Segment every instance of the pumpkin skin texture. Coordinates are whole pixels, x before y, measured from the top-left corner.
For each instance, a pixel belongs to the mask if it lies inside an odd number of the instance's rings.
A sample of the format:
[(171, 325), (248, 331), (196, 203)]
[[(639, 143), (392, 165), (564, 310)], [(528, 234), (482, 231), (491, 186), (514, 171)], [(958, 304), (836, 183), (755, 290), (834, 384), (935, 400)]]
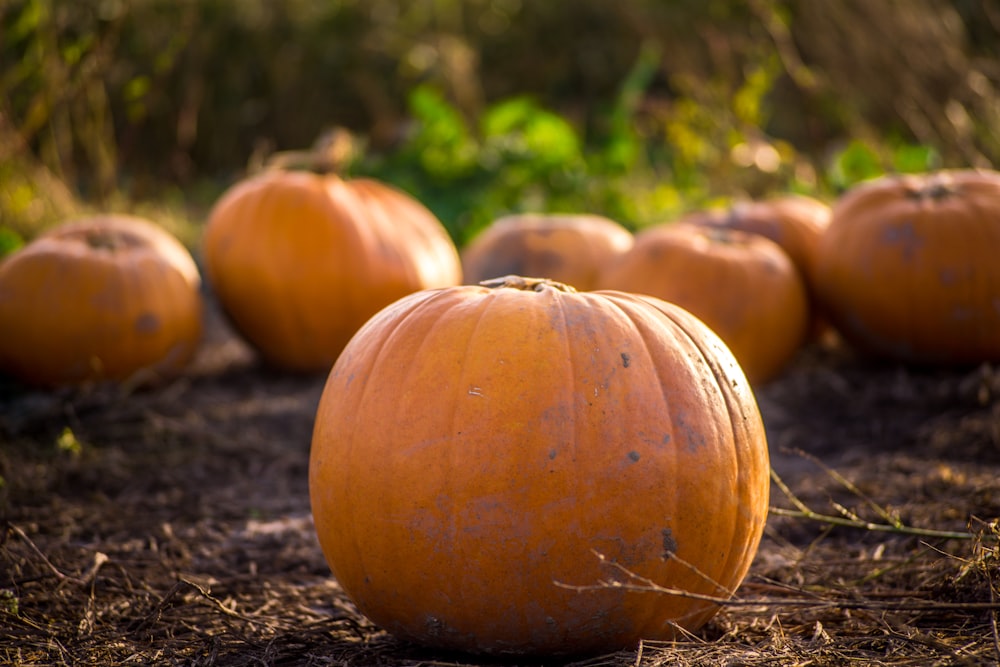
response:
[(478, 653), (583, 654), (632, 647), (640, 639), (671, 638), (700, 627), (718, 610), (711, 601), (598, 586), (601, 581), (628, 581), (622, 568), (662, 585), (727, 598), (740, 584), (756, 552), (767, 515), (769, 463), (763, 424), (749, 385), (729, 351), (700, 321), (676, 306), (652, 298), (616, 292), (577, 292), (551, 281), (507, 277), (489, 284), (423, 291), (397, 301), (372, 318), (349, 343), (331, 371), (318, 407), (309, 466), (310, 496), (318, 540), (337, 580), (363, 613), (394, 635), (432, 647)]
[(178, 372), (186, 366), (198, 348), (202, 332), (203, 305), (198, 269), (186, 248), (169, 233), (146, 219), (121, 215), (103, 215), (69, 221), (51, 228), (0, 263), (0, 368), (28, 384), (43, 387), (69, 386), (101, 381), (151, 382)]
[(378, 310), (401, 297), (421, 289), (457, 285), (462, 281), (458, 252), (440, 221), (417, 200), (390, 186), (371, 179), (343, 179), (333, 174), (270, 170), (236, 184), (219, 199), (209, 216), (202, 243), (206, 274), (222, 306), (236, 328), (270, 365), (284, 370), (307, 372), (328, 371), (340, 350), (361, 325)]
[(681, 306), (700, 318), (726, 342), (752, 383), (762, 384), (780, 375), (807, 339), (810, 325), (809, 299), (802, 279), (787, 254), (774, 242), (762, 236), (725, 228), (714, 229), (678, 221), (649, 227), (637, 234), (634, 247), (603, 273), (599, 284), (602, 288), (649, 294)]
[(717, 228), (728, 228), (761, 235), (777, 243), (788, 255), (804, 280), (809, 300), (811, 315), (809, 339), (833, 341), (833, 331), (819, 306), (816, 272), (820, 239), (830, 222), (832, 210), (828, 204), (812, 197), (796, 194), (784, 194), (767, 199), (736, 202), (727, 208), (711, 209), (693, 212), (683, 217), (681, 221)]
[(831, 219), (832, 210), (829, 205), (817, 199), (803, 195), (787, 194), (768, 199), (737, 202), (726, 208), (697, 211), (682, 217), (683, 222), (733, 229), (761, 235), (777, 243), (789, 256), (803, 277), (810, 292), (814, 291), (819, 242)]
[(866, 354), (889, 360), (920, 364), (961, 364), (1000, 360), (1000, 260), (1000, 172), (983, 170), (944, 170), (931, 173), (884, 177), (857, 185), (843, 194), (834, 205), (832, 220), (819, 246), (818, 283), (823, 306), (844, 338)]
[(617, 222), (602, 216), (587, 214), (516, 214), (497, 219), (466, 245), (461, 254), (466, 282), (473, 283), (511, 274), (543, 277), (569, 284), (582, 291), (594, 289), (600, 269), (629, 249), (633, 242), (632, 234)]

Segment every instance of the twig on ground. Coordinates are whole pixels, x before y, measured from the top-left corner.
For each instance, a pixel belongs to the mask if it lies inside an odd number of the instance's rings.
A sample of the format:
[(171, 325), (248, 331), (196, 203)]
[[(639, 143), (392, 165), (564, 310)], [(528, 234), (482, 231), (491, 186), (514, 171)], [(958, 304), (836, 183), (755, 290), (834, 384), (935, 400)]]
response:
[(847, 527), (876, 532), (883, 532), (941, 539), (973, 540), (977, 537), (969, 532), (948, 531), (907, 526), (896, 520), (891, 523), (877, 523), (856, 518), (824, 514), (816, 512), (803, 503), (784, 482), (772, 468), (770, 477), (789, 500), (798, 509), (794, 510), (770, 506), (769, 512), (774, 515), (801, 518), (837, 526)]
[[(862, 500), (888, 524), (903, 528), (901, 520), (872, 499), (858, 488), (855, 484), (836, 470), (828, 466), (817, 457), (799, 448), (792, 448), (787, 451), (811, 462), (851, 493)], [(850, 514), (852, 518), (857, 519), (856, 515), (838, 506), (839, 510), (846, 514)]]
[(66, 574), (57, 568), (45, 555), (19, 526), (8, 522), (6, 525), (8, 530), (18, 536), (36, 555), (60, 582), (68, 582), (76, 584), (82, 587), (87, 587), (92, 583), (101, 567), (109, 561), (108, 555), (98, 551), (94, 555), (94, 561), (90, 568), (84, 576), (78, 577)]
[[(994, 599), (988, 602), (952, 602), (914, 598), (907, 594), (899, 594), (900, 600), (885, 599), (881, 600), (816, 596), (812, 597), (787, 597), (731, 598), (694, 592), (658, 584), (649, 578), (636, 573), (595, 551), (595, 556), (603, 563), (626, 576), (630, 581), (602, 580), (592, 585), (573, 585), (555, 581), (555, 586), (579, 592), (596, 591), (609, 589), (662, 594), (704, 601), (726, 607), (770, 607), (774, 606), (789, 607), (834, 608), (842, 610), (858, 610), (904, 612), (941, 611), (1000, 611), (1000, 601)], [(796, 593), (805, 594), (802, 590)]]

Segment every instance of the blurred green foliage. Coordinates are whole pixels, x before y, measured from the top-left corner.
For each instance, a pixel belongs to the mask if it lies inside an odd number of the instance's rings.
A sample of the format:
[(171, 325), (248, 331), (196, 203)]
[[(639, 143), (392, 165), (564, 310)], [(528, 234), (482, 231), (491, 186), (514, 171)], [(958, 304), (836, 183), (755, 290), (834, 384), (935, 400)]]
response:
[(0, 229), (0, 257), (9, 254), (23, 246), (24, 240), (15, 230), (5, 227)]
[(526, 96), (504, 99), (485, 109), (474, 128), (469, 126), (455, 107), (433, 88), (417, 87), (411, 95), (411, 111), (416, 125), (413, 134), (398, 149), (383, 157), (374, 156), (353, 165), (353, 171), (394, 183), (414, 194), (439, 215), (457, 242), (462, 245), (500, 213), (528, 211), (570, 212), (599, 211), (612, 218), (629, 222), (641, 218), (643, 204), (650, 214), (662, 207), (650, 198), (658, 189), (643, 190), (638, 184), (628, 182), (638, 161), (638, 140), (626, 123), (609, 135), (603, 144), (585, 149), (583, 137), (567, 120)]
[[(201, 0), (193, 2), (170, 0), (6, 0), (0, 6), (0, 225), (8, 239), (28, 239), (44, 226), (80, 210), (164, 205), (170, 219), (189, 218), (196, 226), (219, 193), (273, 151), (305, 148), (334, 126), (350, 129), (360, 147), (349, 173), (376, 175), (411, 192), (434, 209), (460, 244), (498, 215), (522, 210), (595, 211), (635, 228), (719, 201), (791, 189), (830, 199), (856, 181), (890, 171), (917, 171), (950, 166), (993, 166), (1000, 156), (1000, 9), (985, 0), (672, 0), (549, 0), (541, 4), (514, 0)], [(196, 228), (180, 235), (194, 243)]]

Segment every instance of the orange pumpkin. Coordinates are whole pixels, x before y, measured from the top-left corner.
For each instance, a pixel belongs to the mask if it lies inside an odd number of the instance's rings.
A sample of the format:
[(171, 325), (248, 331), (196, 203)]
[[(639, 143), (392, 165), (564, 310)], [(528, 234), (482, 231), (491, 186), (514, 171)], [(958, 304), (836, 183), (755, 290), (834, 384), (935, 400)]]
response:
[(0, 263), (0, 368), (27, 383), (42, 386), (70, 385), (105, 380), (151, 380), (180, 371), (194, 355), (201, 338), (203, 310), (198, 269), (187, 250), (173, 236), (150, 221), (130, 216), (106, 215), (70, 221), (45, 232)]
[(649, 294), (677, 304), (699, 317), (725, 341), (753, 384), (763, 383), (777, 376), (788, 364), (803, 344), (809, 329), (809, 301), (802, 279), (786, 253), (774, 242), (762, 236), (724, 228), (714, 229), (686, 223), (668, 223), (647, 228), (637, 234), (634, 247), (603, 273), (599, 282), (601, 288)]
[(799, 194), (784, 194), (767, 199), (737, 202), (726, 208), (695, 211), (683, 217), (682, 221), (716, 228), (721, 227), (759, 234), (777, 243), (789, 256), (803, 278), (809, 299), (811, 314), (810, 339), (833, 342), (833, 330), (819, 308), (816, 284), (816, 268), (820, 238), (829, 224), (831, 216), (831, 207), (818, 199)]
[(807, 288), (812, 290), (815, 283), (816, 264), (820, 239), (831, 219), (831, 207), (818, 199), (799, 194), (785, 194), (768, 199), (737, 202), (726, 208), (695, 211), (681, 218), (683, 222), (740, 230), (765, 236), (779, 245), (789, 256), (805, 280)]
[(473, 239), (463, 250), (461, 254), (466, 282), (474, 283), (510, 274), (544, 277), (572, 285), (579, 290), (590, 290), (595, 287), (598, 274), (603, 267), (631, 247), (633, 240), (632, 234), (617, 222), (602, 216), (587, 214), (518, 214), (499, 218)]
[(580, 292), (551, 281), (507, 277), (491, 284), (422, 291), (384, 308), (357, 333), (333, 367), (318, 405), (308, 473), (311, 502), (319, 543), (339, 583), (364, 614), (395, 635), (430, 646), (474, 652), (552, 654), (596, 652), (631, 647), (640, 639), (669, 639), (700, 628), (718, 609), (713, 600), (629, 591), (608, 582), (640, 584), (627, 573), (694, 594), (726, 598), (739, 586), (757, 550), (768, 508), (769, 462), (763, 424), (751, 390), (732, 354), (710, 330), (685, 310), (654, 298), (615, 292)]
[(226, 192), (211, 212), (204, 234), (203, 254), (207, 276), (221, 304), (235, 326), (270, 365), (296, 371), (328, 371), (344, 344), (370, 316), (396, 299), (420, 289), (460, 284), (461, 268), (457, 250), (440, 221), (415, 198), (371, 178), (346, 180), (332, 174), (271, 170), (242, 181)]
[(1000, 172), (985, 170), (945, 170), (933, 173), (888, 176), (854, 186), (835, 203), (831, 223), (820, 243), (818, 269), (818, 284), (823, 305), (844, 338), (868, 353), (897, 361), (933, 364), (968, 363), (1000, 360), (1000, 184)]

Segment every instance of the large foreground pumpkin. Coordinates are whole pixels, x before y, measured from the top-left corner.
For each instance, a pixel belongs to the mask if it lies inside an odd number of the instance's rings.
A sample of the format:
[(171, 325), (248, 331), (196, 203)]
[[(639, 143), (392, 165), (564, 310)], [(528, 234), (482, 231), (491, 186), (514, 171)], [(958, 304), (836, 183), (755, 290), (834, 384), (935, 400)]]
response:
[(28, 383), (43, 386), (71, 385), (104, 380), (151, 380), (178, 372), (193, 356), (201, 339), (203, 313), (198, 269), (186, 248), (168, 232), (145, 219), (120, 215), (103, 215), (67, 222), (48, 231), (0, 262), (0, 368)]
[(210, 283), (235, 327), (271, 365), (295, 371), (327, 371), (353, 333), (373, 314), (396, 299), (421, 289), (455, 285), (461, 282), (461, 268), (457, 250), (439, 220), (416, 199), (379, 181), (368, 179), (342, 179), (336, 175), (297, 171), (269, 170), (241, 182), (226, 192), (211, 212), (204, 235), (204, 263)]
[(649, 294), (677, 304), (699, 317), (724, 340), (738, 360), (749, 379), (756, 384), (770, 381), (783, 371), (804, 343), (810, 326), (809, 298), (802, 278), (789, 257), (776, 243), (762, 236), (732, 229), (714, 228), (679, 222), (648, 227), (636, 235), (635, 246), (602, 274), (599, 284), (602, 288)]
[(472, 240), (461, 252), (465, 282), (474, 283), (510, 274), (543, 277), (570, 284), (581, 291), (595, 288), (599, 273), (608, 264), (630, 248), (634, 237), (625, 227), (606, 217), (590, 214), (516, 214), (497, 219)]
[(400, 300), (376, 315), (351, 341), (331, 371), (318, 408), (308, 473), (317, 538), (338, 581), (363, 613), (397, 636), (435, 647), (475, 652), (559, 654), (614, 650), (635, 645), (640, 638), (669, 639), (700, 628), (718, 609), (713, 601), (656, 592), (636, 592), (600, 582), (643, 583), (629, 574), (696, 595), (727, 598), (738, 588), (756, 552), (766, 519), (769, 482), (768, 452), (761, 418), (750, 388), (732, 354), (710, 330), (686, 311), (657, 299), (616, 292), (577, 292), (553, 282), (510, 277), (496, 284), (424, 291)]
[(1000, 173), (993, 171), (957, 170), (911, 175), (884, 177), (855, 186), (835, 203), (831, 222), (821, 241), (818, 265), (818, 285), (825, 310), (845, 338), (868, 353), (898, 361), (931, 364), (968, 363), (1000, 360)]

